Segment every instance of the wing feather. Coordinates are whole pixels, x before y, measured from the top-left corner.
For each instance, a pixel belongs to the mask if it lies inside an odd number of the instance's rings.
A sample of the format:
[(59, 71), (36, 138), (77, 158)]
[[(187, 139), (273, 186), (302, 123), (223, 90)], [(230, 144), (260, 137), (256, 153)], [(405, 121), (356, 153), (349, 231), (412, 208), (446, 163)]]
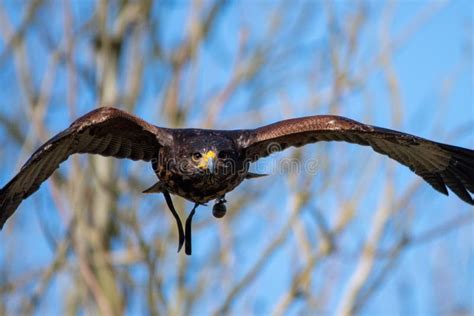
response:
[(392, 130), (364, 124), (350, 119), (338, 116), (325, 115), (307, 117), (282, 121), (255, 129), (242, 131), (237, 140), (243, 149), (248, 160), (253, 161), (291, 146), (296, 147), (321, 141), (342, 141), (371, 147), (376, 152), (387, 156), (408, 167), (427, 182), (436, 190), (448, 196), (448, 188), (464, 201), (470, 204), (474, 204), (472, 195), (474, 191), (474, 151), (469, 149), (454, 146), (435, 142), (412, 135)]
[(85, 153), (137, 160), (149, 161), (156, 156), (160, 147), (169, 141), (171, 135), (165, 130), (145, 122), (139, 118), (117, 109), (108, 107), (103, 107), (90, 112), (72, 123), (70, 127), (56, 135), (38, 149), (23, 166), (17, 175), (4, 187), (0, 191), (0, 228), (2, 228), (7, 218), (11, 216), (21, 202), (37, 190), (44, 181), (59, 167), (60, 163), (66, 160), (71, 155), (77, 153)]

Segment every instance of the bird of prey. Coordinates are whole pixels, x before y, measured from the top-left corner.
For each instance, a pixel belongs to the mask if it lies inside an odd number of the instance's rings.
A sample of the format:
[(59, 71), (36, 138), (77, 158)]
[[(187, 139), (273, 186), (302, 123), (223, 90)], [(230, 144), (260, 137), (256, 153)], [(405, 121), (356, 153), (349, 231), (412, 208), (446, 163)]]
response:
[[(213, 216), (220, 217), (225, 216), (225, 194), (235, 189), (243, 180), (264, 176), (249, 171), (250, 163), (291, 146), (297, 147), (322, 141), (342, 141), (371, 147), (375, 151), (391, 158), (408, 167), (436, 190), (448, 196), (448, 188), (462, 200), (473, 205), (474, 181), (474, 150), (439, 143), (401, 132), (364, 124), (341, 116), (321, 115), (285, 120), (254, 129), (229, 130), (189, 129), (175, 129), (158, 127), (126, 112), (112, 107), (102, 107), (88, 113), (73, 122), (69, 127), (52, 138), (39, 148), (29, 159), (14, 178), (0, 190), (0, 229), (22, 201), (38, 190), (41, 184), (72, 154), (85, 153), (150, 162), (159, 181), (143, 193), (162, 193), (177, 223), (179, 238), (178, 252), (185, 244), (185, 254), (191, 254), (191, 221), (197, 207), (214, 199)], [(173, 205), (170, 194), (179, 195), (195, 204), (185, 223), (185, 230)]]

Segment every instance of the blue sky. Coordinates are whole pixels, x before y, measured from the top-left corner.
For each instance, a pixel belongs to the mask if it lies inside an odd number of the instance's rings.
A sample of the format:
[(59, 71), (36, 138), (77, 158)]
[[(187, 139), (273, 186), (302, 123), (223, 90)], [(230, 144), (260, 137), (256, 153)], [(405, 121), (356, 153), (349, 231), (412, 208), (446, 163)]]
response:
[[(377, 69), (371, 71), (362, 85), (347, 92), (340, 98), (338, 113), (370, 124), (398, 129), (432, 139), (474, 149), (474, 116), (472, 42), (473, 28), (473, 4), (468, 1), (438, 2), (404, 1), (394, 4), (393, 13), (381, 18), (386, 5), (376, 1), (367, 3), (370, 12), (361, 37), (361, 45), (351, 67), (355, 79), (382, 49), (380, 28), (383, 21), (387, 21), (387, 31), (391, 39), (408, 34), (394, 52), (391, 67), (397, 77), (403, 116), (396, 121), (384, 73)], [(322, 11), (306, 24), (308, 31), (292, 42), (283, 33), (275, 38), (283, 43), (276, 46), (283, 51), (293, 42), (301, 46), (290, 57), (271, 60), (270, 64), (283, 63), (278, 73), (269, 65), (267, 73), (243, 86), (229, 99), (215, 123), (215, 128), (247, 128), (295, 116), (324, 114), (330, 111), (326, 96), (333, 83), (327, 52), (328, 38), (327, 17)], [(392, 274), (363, 310), (361, 314), (425, 314), (442, 313), (434, 302), (440, 299), (439, 292), (446, 291), (459, 306), (474, 308), (474, 227), (471, 223), (429, 242), (411, 247), (402, 256)], [(276, 6), (266, 2), (255, 3), (245, 2), (230, 4), (219, 21), (214, 36), (200, 50), (198, 63), (185, 69), (182, 102), (193, 104), (191, 115), (185, 123), (196, 127), (206, 115), (204, 108), (212, 95), (226, 86), (237, 54), (240, 27), (244, 24), (250, 44), (258, 45), (270, 36), (267, 29), (269, 19)], [(288, 218), (291, 201), (286, 192), (294, 188), (285, 175), (275, 174), (268, 178), (244, 184), (239, 193), (265, 188), (267, 192), (256, 205), (242, 207), (234, 237), (240, 241), (236, 250), (236, 259), (239, 263), (235, 278), (243, 276), (266, 245), (276, 228), (283, 226)], [(23, 203), (1, 238), (5, 240), (0, 247), (0, 265), (8, 266), (7, 261), (15, 262), (14, 272), (21, 273), (33, 266), (44, 265), (51, 261), (52, 255), (39, 228), (38, 217), (50, 215), (52, 203), (47, 184), (31, 199)], [(268, 314), (276, 300), (287, 287), (290, 277), (289, 273), (297, 249), (292, 235), (274, 256), (250, 288), (236, 299), (234, 313), (244, 312), (248, 308), (255, 313)], [(355, 191), (350, 185), (357, 182), (357, 172), (370, 165), (396, 166), (385, 159), (376, 158), (365, 148), (344, 149), (342, 144), (326, 146), (320, 145), (303, 149), (306, 156), (314, 155), (323, 163), (347, 165), (352, 159), (367, 166), (359, 165), (349, 168), (341, 188), (328, 188), (317, 195), (307, 209), (321, 208), (332, 224), (337, 216), (330, 211), (339, 204), (337, 194), (349, 195)], [(419, 233), (473, 210), (452, 195), (448, 198), (438, 194), (424, 183), (407, 209), (414, 216), (412, 232)], [(42, 142), (28, 123), (25, 96), (21, 88), (12, 58), (0, 62), (0, 114), (21, 119), (20, 131), (27, 132), (34, 148)], [(145, 70), (145, 83), (138, 99), (136, 113), (159, 125), (168, 125), (166, 119), (159, 115), (167, 78), (172, 70), (155, 59)], [(35, 85), (39, 88), (48, 66), (48, 52), (40, 41), (40, 29), (47, 29), (58, 42), (64, 37), (62, 16), (50, 5), (45, 13), (51, 23), (28, 31), (27, 49)], [(356, 260), (351, 254), (366, 237), (366, 227), (383, 189), (385, 171), (375, 175), (350, 230), (340, 238), (349, 261)], [(189, 19), (189, 4), (184, 2), (178, 5), (164, 4), (164, 8), (153, 12), (166, 27), (160, 34), (165, 52), (176, 46), (184, 35), (183, 27)], [(55, 86), (45, 118), (50, 136), (66, 127), (73, 118), (66, 106), (67, 74), (60, 68), (54, 81)], [(5, 129), (0, 128), (0, 183), (6, 183), (31, 153), (32, 148), (22, 149), (14, 145)], [(327, 258), (314, 273), (314, 292), (321, 287), (317, 280), (327, 280), (324, 274), (339, 271), (330, 306), (336, 307), (353, 269), (345, 267), (343, 258)], [(190, 259), (197, 269), (204, 260), (209, 246), (218, 242), (219, 223), (214, 222), (194, 235), (195, 255)], [(97, 96), (82, 82), (78, 82), (77, 114), (85, 113), (96, 106)], [(41, 307), (43, 312), (54, 312), (65, 280), (59, 276)], [(400, 196), (415, 178), (406, 168), (396, 167), (393, 177), (397, 187), (396, 196)], [(80, 38), (75, 57), (81, 64), (91, 64), (93, 56), (89, 44), (90, 38)], [(90, 18), (94, 5), (86, 1), (72, 2), (75, 22)], [(149, 167), (143, 163), (137, 168), (123, 161), (119, 170), (123, 175), (130, 171), (154, 181)], [(3, 6), (14, 25), (20, 24), (23, 5), (11, 1)], [(347, 17), (354, 5), (349, 2), (337, 2), (334, 15), (340, 21)], [(160, 204), (162, 197), (152, 197), (153, 201), (140, 201), (139, 214), (143, 214)], [(200, 303), (197, 312), (209, 312), (214, 308), (212, 296)], [(59, 236), (64, 229), (55, 211), (50, 224)], [(257, 166), (265, 169), (275, 160), (290, 156), (290, 151), (265, 160)], [(323, 7), (318, 2), (297, 2), (316, 12)], [(196, 222), (209, 220), (210, 207), (196, 215)], [(273, 87), (257, 99), (253, 94), (256, 87)], [(439, 271), (447, 271), (449, 284), (440, 285)], [(426, 11), (426, 17), (421, 26), (410, 24)], [(140, 302), (137, 298), (127, 311), (136, 312), (140, 310)], [(307, 105), (315, 90), (321, 101), (317, 104)], [(304, 302), (292, 304), (291, 313), (296, 315)], [(264, 224), (254, 213), (272, 217), (268, 224)], [(286, 23), (290, 26), (301, 17), (290, 14)], [(167, 285), (171, 294), (176, 285), (172, 277)], [(315, 180), (314, 186), (325, 187), (322, 178)], [(142, 278), (140, 267), (135, 267), (134, 272), (138, 279)], [(245, 306), (246, 300), (256, 296), (251, 307)], [(132, 203), (132, 198), (125, 194), (122, 203)], [(0, 55), (5, 48), (5, 41), (0, 39)], [(173, 261), (163, 266), (173, 272)], [(456, 267), (446, 270), (440, 269), (438, 265)], [(151, 49), (145, 48), (146, 57), (150, 57)], [(197, 77), (195, 85), (190, 83), (193, 75)], [(404, 33), (405, 29), (414, 29), (413, 33)], [(152, 233), (157, 227), (152, 225), (148, 228)], [(335, 155), (327, 158), (323, 153), (330, 153)], [(305, 224), (312, 225), (306, 217)]]

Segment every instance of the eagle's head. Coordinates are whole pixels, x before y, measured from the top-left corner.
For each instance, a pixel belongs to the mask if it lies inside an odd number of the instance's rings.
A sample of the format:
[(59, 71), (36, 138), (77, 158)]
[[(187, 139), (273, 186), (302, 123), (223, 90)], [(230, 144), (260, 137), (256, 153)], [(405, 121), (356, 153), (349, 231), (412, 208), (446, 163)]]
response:
[(208, 183), (214, 183), (224, 181), (230, 177), (242, 172), (246, 172), (245, 163), (242, 154), (238, 147), (232, 139), (215, 131), (210, 132), (202, 130), (196, 130), (199, 132), (189, 133), (184, 133), (175, 139), (175, 146), (172, 148), (169, 156), (172, 160), (168, 165), (172, 167), (173, 173), (178, 174), (185, 179), (193, 179)]

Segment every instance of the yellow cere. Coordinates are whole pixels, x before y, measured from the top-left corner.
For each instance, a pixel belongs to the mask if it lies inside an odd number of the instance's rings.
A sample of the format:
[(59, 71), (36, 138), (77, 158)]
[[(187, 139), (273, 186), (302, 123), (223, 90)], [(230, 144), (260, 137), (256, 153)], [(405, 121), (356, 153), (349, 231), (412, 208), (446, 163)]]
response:
[(209, 151), (205, 154), (203, 156), (201, 159), (201, 160), (198, 165), (198, 167), (204, 169), (208, 167), (208, 160), (211, 159), (215, 159), (217, 156), (215, 152), (211, 150), (212, 151)]

